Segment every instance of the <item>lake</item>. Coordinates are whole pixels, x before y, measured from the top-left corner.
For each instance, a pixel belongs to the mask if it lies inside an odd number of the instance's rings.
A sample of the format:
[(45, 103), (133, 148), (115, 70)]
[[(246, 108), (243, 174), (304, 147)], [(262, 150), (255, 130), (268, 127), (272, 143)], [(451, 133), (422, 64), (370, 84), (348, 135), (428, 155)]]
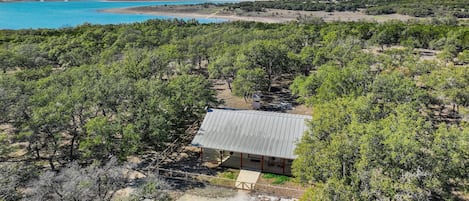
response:
[[(117, 2), (95, 1), (80, 1), (58, 2), (16, 2), (0, 3), (0, 29), (17, 29), (40, 28), (57, 28), (70, 27), (86, 23), (97, 24), (116, 24), (137, 22), (141, 22), (150, 19), (167, 19), (173, 17), (161, 16), (157, 16), (138, 14), (120, 14), (97, 12), (99, 10), (103, 9), (118, 8), (138, 6), (166, 5), (189, 4), (198, 4), (206, 2), (220, 2), (220, 1), (198, 0), (193, 1), (154, 2)], [(204, 19), (198, 19), (201, 23), (220, 22), (225, 20), (219, 19)], [(223, 1), (226, 2), (236, 2), (234, 1)]]

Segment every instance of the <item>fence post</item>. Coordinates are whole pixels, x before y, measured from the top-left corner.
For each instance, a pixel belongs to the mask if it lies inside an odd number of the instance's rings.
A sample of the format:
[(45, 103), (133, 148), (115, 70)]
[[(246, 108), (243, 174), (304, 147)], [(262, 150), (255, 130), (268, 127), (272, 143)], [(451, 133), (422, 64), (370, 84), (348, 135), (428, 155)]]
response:
[(157, 159), (156, 169), (156, 173), (158, 177), (160, 176), (159, 171), (159, 159)]
[[(234, 187), (238, 189), (249, 190), (257, 190), (260, 192), (266, 191), (266, 192), (283, 194), (287, 192), (294, 191), (295, 193), (295, 197), (300, 197), (304, 190), (298, 188), (282, 187), (276, 186), (269, 184), (263, 184), (259, 183), (259, 184), (248, 182), (238, 181), (229, 179), (230, 182), (234, 181), (234, 185), (230, 183), (229, 187), (233, 188)], [(192, 173), (184, 171), (180, 171), (176, 170), (157, 167), (157, 172), (161, 171), (163, 177), (168, 177), (178, 179), (184, 179), (194, 181), (201, 181), (205, 182), (209, 182), (210, 178), (222, 179), (223, 181), (228, 179), (217, 176), (206, 175), (198, 173)], [(227, 187), (222, 184), (212, 184), (210, 185), (223, 186)], [(177, 175), (172, 175), (174, 171)], [(206, 181), (207, 177), (209, 179)]]

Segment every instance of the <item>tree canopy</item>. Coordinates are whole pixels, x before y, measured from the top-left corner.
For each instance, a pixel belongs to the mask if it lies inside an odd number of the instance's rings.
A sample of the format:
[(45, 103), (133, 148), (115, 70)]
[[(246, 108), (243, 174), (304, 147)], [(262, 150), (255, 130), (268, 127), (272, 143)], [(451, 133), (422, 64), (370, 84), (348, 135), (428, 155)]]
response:
[[(308, 131), (298, 144), (296, 152), (298, 158), (293, 163), (293, 173), (302, 182), (314, 185), (304, 196), (304, 200), (410, 200), (453, 199), (456, 188), (467, 186), (469, 154), (467, 150), (469, 139), (468, 119), (469, 77), (466, 55), (469, 48), (469, 27), (395, 22), (381, 24), (362, 22), (264, 24), (252, 22), (238, 22), (211, 24), (200, 24), (195, 21), (171, 20), (150, 20), (145, 22), (122, 25), (82, 25), (74, 28), (26, 30), (0, 30), (0, 124), (13, 127), (11, 132), (0, 131), (0, 159), (9, 158), (9, 147), (3, 146), (3, 142), (24, 142), (27, 146), (26, 158), (32, 161), (44, 161), (53, 172), (37, 177), (43, 181), (53, 177), (59, 193), (46, 191), (52, 196), (59, 196), (69, 188), (60, 184), (67, 177), (60, 172), (65, 167), (79, 175), (75, 162), (88, 165), (98, 163), (102, 166), (113, 156), (122, 162), (129, 156), (149, 149), (159, 151), (166, 149), (172, 142), (185, 139), (188, 129), (201, 120), (206, 107), (216, 106), (217, 102), (211, 79), (223, 79), (229, 83), (234, 95), (248, 97), (256, 91), (270, 92), (273, 83), (284, 77), (290, 77), (290, 90), (302, 102), (313, 108), (313, 116)], [(420, 60), (421, 48), (428, 48), (439, 55), (428, 61)], [(150, 195), (159, 183), (150, 183), (146, 188)], [(6, 183), (16, 178), (5, 177), (0, 183)], [(41, 192), (50, 188), (47, 183), (43, 183)], [(5, 188), (5, 192), (20, 192), (13, 188)], [(24, 182), (16, 182), (15, 186), (25, 186)], [(11, 171), (11, 167), (1, 167)], [(11, 199), (2, 195), (1, 199)]]

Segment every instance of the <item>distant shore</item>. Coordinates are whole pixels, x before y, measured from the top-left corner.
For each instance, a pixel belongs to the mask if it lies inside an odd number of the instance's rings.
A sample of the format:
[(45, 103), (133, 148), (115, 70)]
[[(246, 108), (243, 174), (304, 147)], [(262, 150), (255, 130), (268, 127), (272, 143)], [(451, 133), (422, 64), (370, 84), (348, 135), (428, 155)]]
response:
[(176, 0), (103, 0), (101, 1), (110, 2), (176, 2)]
[[(178, 0), (103, 0), (101, 1), (108, 2), (174, 2)], [(39, 0), (0, 0), (0, 3), (5, 2), (5, 3), (10, 2), (42, 2)], [(70, 2), (77, 1), (75, 0), (44, 0), (44, 2), (61, 2), (65, 1)]]
[(361, 12), (351, 12), (347, 11), (343, 12), (307, 11), (298, 11), (274, 9), (266, 9), (265, 12), (249, 12), (238, 10), (229, 10), (224, 7), (212, 5), (207, 6), (197, 5), (168, 5), (166, 6), (151, 6), (137, 7), (121, 8), (100, 10), (100, 12), (105, 12), (127, 14), (143, 14), (159, 16), (169, 16), (179, 18), (209, 18), (224, 19), (230, 21), (252, 21), (270, 23), (283, 23), (291, 21), (296, 21), (300, 16), (307, 17), (320, 18), (326, 22), (337, 21), (370, 21), (383, 22), (391, 20), (398, 20), (405, 21), (417, 18), (404, 15), (395, 14), (378, 16), (368, 15)]

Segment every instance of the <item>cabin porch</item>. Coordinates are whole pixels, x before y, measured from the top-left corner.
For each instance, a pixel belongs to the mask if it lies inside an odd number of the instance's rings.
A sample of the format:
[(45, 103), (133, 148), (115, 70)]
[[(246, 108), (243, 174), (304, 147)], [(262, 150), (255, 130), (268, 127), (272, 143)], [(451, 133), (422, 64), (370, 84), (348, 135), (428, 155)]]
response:
[(291, 169), (292, 159), (288, 159), (266, 156), (245, 153), (228, 151), (222, 150), (218, 150), (205, 148), (201, 148), (201, 160), (204, 162), (210, 162), (218, 164), (220, 166), (241, 169), (255, 170), (265, 172), (292, 176)]

